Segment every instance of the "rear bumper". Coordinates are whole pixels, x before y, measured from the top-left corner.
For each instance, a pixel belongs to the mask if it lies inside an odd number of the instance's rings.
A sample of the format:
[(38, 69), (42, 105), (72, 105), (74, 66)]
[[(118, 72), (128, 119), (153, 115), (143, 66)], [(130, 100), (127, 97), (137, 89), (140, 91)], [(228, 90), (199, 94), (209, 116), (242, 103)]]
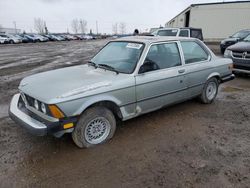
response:
[(221, 78), (221, 82), (223, 83), (234, 79), (235, 77), (235, 75), (234, 74), (230, 74), (230, 75), (225, 76)]
[(15, 94), (17, 95), (14, 95), (10, 104), (9, 113), (10, 118), (14, 121), (19, 125), (26, 129), (29, 132), (34, 135), (39, 136), (44, 136), (50, 134), (55, 135), (53, 136), (59, 137), (63, 135), (64, 133), (68, 133), (72, 132), (74, 128), (64, 129), (64, 125), (70, 122), (74, 123), (78, 120), (75, 118), (71, 118), (62, 120), (54, 121), (53, 122), (43, 119), (35, 114), (31, 112), (30, 112), (24, 107), (19, 107), (20, 94)]

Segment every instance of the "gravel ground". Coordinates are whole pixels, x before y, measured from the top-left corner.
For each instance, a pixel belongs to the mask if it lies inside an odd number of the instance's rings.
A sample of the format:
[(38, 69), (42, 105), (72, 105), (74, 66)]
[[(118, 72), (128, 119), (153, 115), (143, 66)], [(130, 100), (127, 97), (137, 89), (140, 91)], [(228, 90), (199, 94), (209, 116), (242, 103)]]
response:
[[(124, 122), (118, 129), (113, 139), (107, 143), (90, 149), (78, 149), (73, 143), (69, 134), (59, 139), (51, 137), (34, 137), (17, 125), (9, 118), (7, 113), (9, 103), (13, 94), (17, 93), (17, 87), (21, 78), (35, 73), (58, 68), (86, 63), (98, 49), (108, 41), (102, 40), (100, 41), (80, 41), (11, 45), (0, 45), (0, 52), (0, 187), (95, 187), (130, 187), (219, 187), (250, 187), (250, 77), (242, 76), (220, 86), (220, 91), (215, 102), (209, 105), (204, 105), (194, 100), (189, 101)], [(217, 48), (214, 44), (213, 50), (217, 52)]]

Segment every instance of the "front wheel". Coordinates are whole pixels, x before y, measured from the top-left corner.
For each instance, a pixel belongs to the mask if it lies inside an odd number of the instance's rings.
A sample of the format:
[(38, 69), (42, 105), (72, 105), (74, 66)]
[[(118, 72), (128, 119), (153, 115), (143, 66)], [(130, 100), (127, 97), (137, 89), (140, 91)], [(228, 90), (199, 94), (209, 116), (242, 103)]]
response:
[(218, 92), (218, 88), (219, 84), (217, 79), (215, 78), (210, 78), (206, 83), (203, 89), (201, 96), (200, 95), (201, 102), (205, 104), (209, 104), (213, 102), (216, 97)]
[(116, 128), (116, 120), (114, 114), (108, 109), (104, 107), (98, 106), (87, 109), (84, 113), (83, 113), (78, 122), (72, 134), (72, 138), (74, 142), (78, 147), (82, 148), (86, 148), (94, 146), (105, 142), (112, 138), (115, 132)]

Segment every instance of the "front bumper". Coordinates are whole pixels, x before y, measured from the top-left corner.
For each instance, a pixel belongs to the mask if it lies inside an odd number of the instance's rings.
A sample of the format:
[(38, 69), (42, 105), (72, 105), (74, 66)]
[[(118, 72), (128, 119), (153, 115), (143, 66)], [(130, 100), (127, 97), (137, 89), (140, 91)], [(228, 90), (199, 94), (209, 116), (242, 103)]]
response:
[(239, 59), (233, 58), (233, 68), (234, 66), (233, 71), (236, 72), (245, 73), (250, 74), (250, 59)]
[(53, 122), (43, 119), (35, 114), (31, 112), (30, 112), (24, 107), (20, 107), (19, 102), (20, 98), (20, 94), (15, 94), (17, 95), (14, 95), (10, 104), (9, 113), (10, 118), (14, 121), (19, 125), (23, 127), (29, 132), (34, 135), (39, 136), (44, 136), (50, 134), (55, 135), (53, 136), (59, 137), (63, 135), (64, 133), (73, 131), (73, 128), (69, 129), (65, 129), (64, 130), (63, 125), (69, 122), (76, 122), (76, 118), (71, 118), (66, 120), (62, 120), (54, 121)]

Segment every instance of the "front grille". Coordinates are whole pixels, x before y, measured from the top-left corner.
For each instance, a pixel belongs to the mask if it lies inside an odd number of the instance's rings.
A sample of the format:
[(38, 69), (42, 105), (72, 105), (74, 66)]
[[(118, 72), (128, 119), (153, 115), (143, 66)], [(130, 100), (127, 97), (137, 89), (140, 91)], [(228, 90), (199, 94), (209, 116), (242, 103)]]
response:
[(232, 54), (233, 57), (235, 58), (244, 59), (248, 59), (246, 60), (250, 59), (250, 52), (243, 52), (233, 51)]

